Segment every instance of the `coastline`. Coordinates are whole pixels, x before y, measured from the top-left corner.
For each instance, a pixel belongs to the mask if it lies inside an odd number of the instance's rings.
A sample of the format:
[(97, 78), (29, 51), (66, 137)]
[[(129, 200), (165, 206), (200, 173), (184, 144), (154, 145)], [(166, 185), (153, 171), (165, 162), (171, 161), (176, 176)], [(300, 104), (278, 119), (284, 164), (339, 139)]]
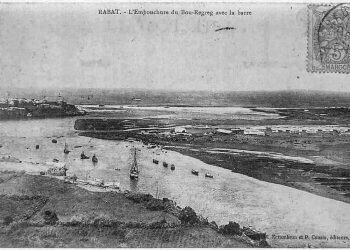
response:
[[(194, 158), (202, 161), (208, 164), (222, 168), (231, 170), (233, 172), (239, 173), (264, 181), (272, 183), (279, 184), (328, 198), (348, 203), (350, 203), (350, 197), (342, 195), (340, 192), (327, 188), (327, 186), (319, 184), (316, 180), (329, 172), (328, 166), (320, 166), (312, 164), (308, 164), (293, 162), (286, 160), (263, 159), (254, 157), (248, 154), (242, 154), (241, 156), (233, 155), (227, 152), (214, 153), (210, 149), (223, 147), (233, 149), (242, 148), (242, 145), (238, 145), (221, 143), (215, 143), (189, 144), (186, 142), (180, 142), (166, 141), (156, 138), (141, 136), (136, 133), (130, 132), (126, 133), (110, 132), (86, 132), (79, 132), (79, 135), (89, 137), (109, 140), (126, 141), (130, 138), (141, 141), (146, 145), (158, 145), (165, 150), (168, 149)], [(262, 147), (250, 145), (246, 145), (242, 149), (255, 150), (266, 150), (266, 146)], [(300, 171), (303, 171), (303, 176), (300, 178)], [(232, 164), (236, 161), (240, 162), (240, 164)], [(281, 176), (280, 172), (285, 173), (287, 170), (287, 173)], [(272, 167), (265, 167), (270, 164)], [(284, 166), (283, 168), (277, 166)]]
[(29, 119), (36, 118), (34, 119), (47, 118), (52, 118), (61, 117), (59, 118), (78, 116), (82, 116), (88, 114), (84, 111), (78, 109), (75, 105), (69, 104), (63, 100), (47, 101), (46, 99), (42, 100), (38, 100), (34, 99), (30, 100), (25, 99), (18, 99), (16, 98), (11, 100), (7, 100), (5, 104), (0, 102), (0, 120), (18, 120)]
[[(3, 222), (0, 227), (0, 240), (3, 246), (52, 247), (58, 244), (62, 247), (76, 246), (87, 247), (234, 247), (265, 247), (269, 245), (263, 240), (254, 240), (246, 236), (243, 231), (235, 232), (227, 231), (228, 227), (217, 227), (215, 223), (211, 223), (199, 216), (189, 207), (181, 209), (173, 202), (167, 199), (159, 200), (147, 194), (125, 192), (121, 193), (111, 192), (92, 192), (54, 178), (8, 171), (1, 171), (0, 189), (4, 188), (0, 198), (5, 207), (1, 212)], [(42, 239), (38, 242), (25, 239), (34, 233)], [(145, 238), (136, 238), (129, 236), (136, 232)], [(49, 235), (56, 235), (61, 234), (55, 239)], [(167, 239), (163, 240), (164, 234), (168, 234)], [(72, 234), (62, 233), (62, 229)], [(16, 235), (21, 231), (21, 237)]]
[[(116, 180), (120, 178), (124, 182), (122, 186), (128, 188), (129, 180), (126, 167), (124, 172), (114, 171), (115, 164), (120, 162), (123, 166), (127, 166), (129, 149), (134, 146), (141, 148), (140, 157), (144, 171), (138, 187), (145, 187), (147, 193), (155, 194), (155, 182), (160, 176), (164, 181), (163, 190), (169, 190), (159, 197), (170, 197), (183, 206), (194, 204), (190, 200), (177, 199), (187, 190), (177, 189), (173, 186), (182, 183), (184, 187), (191, 188), (192, 192), (188, 192), (198, 195), (197, 204), (193, 206), (200, 214), (204, 214), (213, 220), (219, 221), (208, 212), (201, 210), (201, 204), (205, 204), (205, 197), (201, 195), (201, 190), (211, 193), (210, 190), (214, 190), (214, 196), (222, 194), (230, 199), (231, 195), (236, 193), (242, 197), (228, 201), (232, 206), (230, 211), (238, 211), (221, 216), (220, 205), (216, 211), (213, 206), (209, 209), (223, 218), (218, 224), (222, 225), (232, 218), (239, 223), (246, 226), (252, 225), (256, 228), (271, 235), (277, 232), (289, 233), (295, 230), (303, 230), (305, 223), (299, 222), (285, 227), (295, 229), (283, 231), (283, 227), (275, 230), (271, 226), (268, 230), (261, 222), (262, 217), (259, 218), (260, 213), (264, 213), (264, 221), (271, 219), (270, 223), (274, 225), (282, 224), (271, 217), (277, 214), (281, 216), (286, 212), (283, 203), (279, 202), (279, 198), (274, 200), (275, 206), (272, 210), (274, 215), (265, 215), (270, 212), (263, 209), (264, 202), (269, 200), (273, 190), (283, 190), (295, 197), (299, 194), (305, 197), (315, 198), (319, 202), (324, 201), (333, 208), (337, 208), (332, 205), (333, 201), (320, 199), (310, 194), (277, 185), (262, 182), (242, 175), (240, 176), (224, 169), (215, 168), (195, 159), (175, 152), (168, 151), (167, 162), (175, 162), (176, 168), (175, 172), (166, 171), (161, 165), (157, 167), (152, 164), (152, 157), (165, 157), (164, 148), (162, 155), (158, 156), (163, 145), (162, 140), (146, 137), (147, 145), (139, 143), (142, 138), (135, 136), (136, 132), (128, 132), (118, 131), (92, 132), (95, 136), (103, 134), (108, 140), (120, 139), (116, 142), (92, 139), (86, 136), (80, 137), (84, 132), (73, 130), (75, 118), (70, 119), (49, 119), (43, 124), (39, 121), (32, 121), (25, 125), (19, 122), (6, 123), (8, 130), (4, 136), (5, 142), (2, 150), (4, 153), (8, 152), (19, 159), (29, 161), (33, 163), (51, 161), (56, 158), (62, 161), (67, 161), (71, 163), (72, 169), (81, 178), (86, 178), (83, 172), (89, 170), (92, 161), (84, 162), (80, 160), (80, 150), (85, 150), (88, 154), (97, 153), (99, 160), (97, 171), (92, 176), (97, 178), (106, 178), (106, 182), (111, 180), (109, 176)], [(190, 171), (192, 167), (202, 169), (200, 175), (206, 170), (210, 172), (211, 167), (216, 172), (223, 173), (219, 179), (216, 174), (213, 181), (200, 177), (192, 177)], [(25, 132), (21, 138), (17, 131), (23, 132), (28, 125), (40, 123), (37, 130), (28, 137)], [(64, 142), (68, 142), (69, 146), (72, 151), (69, 155), (63, 155)], [(252, 202), (259, 200), (259, 210), (248, 201), (243, 200), (247, 194)], [(288, 204), (292, 205), (294, 199), (282, 198), (283, 194), (276, 194), (272, 197), (280, 197)], [(230, 148), (225, 145), (214, 145), (209, 142), (201, 145), (208, 147)], [(187, 141), (180, 142), (176, 145), (182, 145), (187, 147), (196, 145)], [(256, 158), (242, 154), (240, 157), (254, 162)], [(301, 247), (304, 243), (296, 242), (292, 243), (286, 242), (279, 242), (279, 246), (286, 244), (297, 244)], [(311, 214), (308, 208), (306, 212), (311, 216), (310, 222), (319, 220)], [(221, 190), (221, 183), (225, 183), (231, 190)], [(9, 136), (19, 137), (15, 145)], [(152, 175), (155, 177), (150, 186), (146, 186)], [(202, 182), (201, 188), (195, 189), (198, 182)], [(247, 209), (253, 209), (249, 211), (241, 211), (242, 205)], [(178, 190), (177, 195), (173, 195), (170, 190)], [(98, 169), (105, 170), (104, 177), (100, 173)], [(304, 211), (303, 206), (299, 206), (297, 211)], [(167, 145), (174, 145), (173, 141), (169, 140)], [(226, 172), (230, 178), (224, 181)], [(310, 233), (314, 232), (312, 228), (305, 231)], [(53, 138), (58, 140), (57, 144), (52, 142)], [(40, 150), (34, 149), (40, 143)], [(324, 227), (325, 223), (319, 223), (320, 227)], [(184, 183), (182, 177), (188, 177)], [(314, 207), (307, 201), (308, 207)], [(21, 168), (27, 167), (23, 162)], [(259, 195), (265, 196), (261, 201)], [(176, 181), (169, 184), (168, 180)], [(255, 150), (250, 147), (245, 150)], [(41, 165), (32, 165), (36, 168)], [(187, 186), (186, 181), (192, 184)], [(202, 152), (204, 156), (209, 153)], [(328, 233), (328, 228), (323, 230)], [(285, 223), (291, 223), (288, 219)], [(209, 165), (216, 165), (211, 162)], [(320, 211), (316, 206), (315, 210)], [(119, 142), (124, 140), (127, 142)], [(104, 147), (108, 146), (108, 150)]]
[(322, 189), (317, 185), (312, 184), (314, 183), (308, 183), (304, 181), (296, 182), (298, 181), (284, 181), (280, 179), (276, 178), (268, 173), (251, 173), (246, 170), (238, 169), (228, 163), (227, 157), (223, 157), (224, 160), (217, 161), (218, 158), (221, 159), (220, 155), (208, 154), (204, 151), (194, 151), (187, 149), (182, 149), (166, 146), (165, 148), (197, 159), (202, 161), (205, 163), (217, 166), (222, 168), (231, 170), (233, 172), (239, 173), (255, 178), (259, 180), (291, 187), (300, 190), (324, 197), (348, 203), (350, 203), (350, 197), (345, 197), (342, 195), (335, 192), (330, 193), (328, 190)]

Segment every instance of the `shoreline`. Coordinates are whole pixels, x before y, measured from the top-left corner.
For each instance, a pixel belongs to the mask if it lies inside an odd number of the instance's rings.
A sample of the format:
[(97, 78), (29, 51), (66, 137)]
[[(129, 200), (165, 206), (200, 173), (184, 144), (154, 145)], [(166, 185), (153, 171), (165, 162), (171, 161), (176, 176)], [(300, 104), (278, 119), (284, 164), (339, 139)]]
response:
[(180, 153), (184, 155), (192, 157), (202, 161), (207, 164), (214, 165), (218, 167), (230, 170), (233, 172), (243, 174), (250, 177), (263, 181), (276, 184), (282, 185), (311, 193), (320, 196), (340, 201), (347, 203), (350, 203), (350, 197), (343, 197), (342, 195), (335, 193), (329, 194), (327, 191), (320, 189), (309, 183), (297, 182), (299, 183), (293, 182), (286, 182), (273, 178), (269, 175), (262, 175), (258, 176), (254, 174), (248, 174), (244, 172), (239, 172), (235, 170), (230, 167), (223, 165), (228, 163), (221, 160), (219, 163), (213, 163), (213, 159), (208, 155), (204, 153), (198, 153), (190, 150), (167, 147), (165, 146), (164, 148)]
[[(218, 227), (215, 222), (210, 222), (195, 213), (191, 207), (179, 208), (176, 203), (166, 198), (158, 199), (149, 194), (126, 192), (95, 192), (86, 190), (73, 184), (65, 183), (61, 180), (47, 176), (33, 175), (11, 171), (0, 171), (2, 179), (0, 186), (8, 185), (13, 186), (15, 181), (23, 179), (30, 183), (38, 183), (25, 190), (25, 194), (21, 193), (20, 187), (15, 187), (16, 193), (2, 191), (0, 198), (18, 203), (17, 206), (37, 210), (23, 220), (16, 215), (17, 210), (8, 209), (7, 205), (1, 213), (3, 222), (0, 226), (0, 231), (9, 236), (6, 240), (0, 236), (3, 246), (10, 242), (16, 230), (39, 230), (48, 226), (52, 230), (58, 230), (62, 227), (72, 230), (79, 228), (91, 231), (96, 227), (103, 231), (112, 228), (125, 231), (135, 230), (148, 231), (153, 230), (156, 234), (159, 230), (164, 231), (181, 232), (182, 237), (188, 237), (192, 234), (186, 234), (186, 230), (202, 231), (213, 243), (212, 247), (269, 247), (265, 239), (266, 235), (246, 228), (241, 228), (238, 224), (231, 222), (224, 226)], [(115, 199), (119, 200), (118, 205), (113, 209), (122, 210), (115, 219), (102, 212), (111, 204), (115, 203)], [(92, 202), (102, 199), (107, 203), (97, 203), (92, 207), (83, 205), (87, 195), (92, 197)], [(140, 222), (133, 221), (135, 216), (126, 211), (146, 210), (150, 217), (142, 213), (136, 216), (141, 218)], [(45, 217), (46, 210), (58, 217), (53, 223), (47, 223)], [(64, 200), (56, 200), (57, 195), (70, 199), (73, 204), (66, 205)], [(72, 211), (68, 207), (80, 206), (86, 212)], [(27, 207), (29, 199), (35, 203), (41, 201), (41, 205)], [(149, 242), (137, 240), (140, 247), (146, 247)], [(171, 240), (166, 243), (171, 247), (177, 246), (177, 241)], [(91, 213), (91, 209), (98, 214), (88, 217), (85, 213)], [(220, 245), (227, 240), (231, 241), (230, 245)], [(16, 244), (10, 246), (19, 246), (23, 243), (20, 239)], [(89, 237), (101, 237), (94, 233), (90, 233)], [(134, 242), (128, 242), (126, 246), (133, 247)], [(194, 244), (198, 247), (206, 247), (198, 243)], [(211, 238), (213, 234), (221, 235), (215, 238)], [(37, 186), (40, 182), (44, 187)], [(120, 243), (126, 243), (124, 238)], [(8, 213), (6, 217), (3, 212)], [(156, 214), (158, 219), (154, 220)], [(111, 211), (107, 213), (115, 214)], [(19, 229), (20, 224), (23, 228)]]
[[(216, 134), (213, 135), (213, 141), (207, 141), (202, 142), (198, 140), (192, 140), (184, 141), (180, 140), (176, 142), (171, 139), (163, 141), (162, 138), (155, 139), (159, 134), (155, 133), (153, 138), (149, 135), (135, 135), (138, 131), (130, 132), (111, 132), (105, 131), (104, 133), (96, 131), (94, 136), (88, 136), (91, 137), (95, 137), (105, 139), (113, 140), (118, 139), (122, 141), (126, 140), (127, 141), (137, 143), (141, 148), (141, 144), (139, 142), (143, 140), (149, 147), (145, 146), (145, 150), (146, 148), (150, 149), (148, 153), (143, 156), (144, 157), (147, 155), (145, 164), (149, 167), (153, 166), (152, 164), (152, 148), (155, 147), (157, 151), (165, 147), (159, 146), (161, 145), (167, 146), (175, 145), (184, 146), (186, 151), (193, 159), (188, 162), (197, 162), (199, 167), (206, 162), (210, 165), (217, 165), (219, 163), (224, 165), (228, 165), (229, 163), (236, 162), (239, 168), (234, 171), (240, 174), (239, 170), (243, 170), (250, 165), (255, 166), (256, 164), (259, 166), (264, 167), (265, 164), (270, 164), (269, 160), (273, 166), (280, 165), (281, 161), (273, 159), (274, 160), (268, 159), (262, 162), (261, 159), (257, 161), (258, 158), (250, 155), (246, 155), (247, 152), (240, 152), (236, 155), (231, 156), (226, 152), (218, 154), (214, 154), (215, 157), (210, 157), (209, 151), (214, 150), (217, 148), (225, 149), (223, 148), (236, 148), (235, 143), (232, 143), (231, 138), (222, 135)], [(63, 150), (64, 141), (68, 140), (69, 145), (71, 146), (73, 150), (69, 156), (75, 159), (79, 159), (79, 151), (83, 149), (74, 150), (75, 146), (73, 145), (83, 145), (83, 148), (88, 150), (90, 154), (97, 152), (99, 156), (111, 157), (111, 155), (106, 152), (106, 155), (103, 150), (104, 145), (123, 145), (126, 149), (124, 150), (118, 147), (118, 150), (121, 150), (124, 154), (128, 152), (127, 148), (129, 144), (125, 146), (123, 143), (115, 142), (105, 142), (102, 140), (92, 140), (94, 142), (91, 146), (91, 139), (86, 136), (86, 132), (69, 130), (69, 132), (65, 132), (67, 128), (72, 128), (72, 125), (76, 119), (72, 119), (67, 123), (61, 125), (63, 129), (57, 131), (60, 131), (57, 135), (53, 136), (51, 134), (45, 138), (40, 137), (42, 132), (35, 136), (38, 136), (37, 140), (40, 140), (40, 150), (36, 151), (35, 147), (37, 143), (36, 139), (31, 140), (30, 144), (35, 146), (34, 148), (31, 146), (31, 150), (28, 150), (25, 145), (27, 143), (27, 139), (24, 137), (20, 137), (21, 141), (19, 144), (23, 144), (23, 150), (28, 151), (26, 158), (31, 157), (30, 153), (32, 150), (39, 153), (41, 149), (48, 149), (45, 152), (49, 153), (50, 156), (48, 160), (55, 159), (58, 151), (61, 156), (57, 158), (61, 160), (65, 159), (65, 155), (63, 155)], [(240, 217), (229, 216), (222, 220), (220, 224), (226, 224), (228, 219), (234, 218), (238, 222), (243, 225), (252, 225), (260, 230), (268, 232), (270, 235), (274, 233), (273, 229), (265, 230), (265, 228), (252, 222), (247, 223)], [(252, 145), (248, 144), (242, 144), (247, 146), (246, 150), (258, 150), (260, 145)], [(183, 206), (187, 205), (191, 205), (193, 203), (184, 203), (179, 200), (168, 194), (163, 197), (171, 197), (175, 200), (179, 201)], [(59, 136), (62, 137), (57, 143), (52, 144), (51, 139)], [(259, 192), (255, 193), (254, 189), (248, 188), (249, 194), (254, 196), (259, 194)], [(17, 150), (9, 140), (4, 148), (6, 148), (11, 145), (11, 150)], [(255, 211), (252, 215), (255, 221), (259, 222), (259, 218), (254, 217), (260, 213)], [(192, 151), (188, 149), (191, 147), (197, 149), (203, 148), (204, 145), (204, 151)], [(286, 162), (287, 168), (292, 167), (296, 168), (300, 165), (293, 164), (289, 166)], [(173, 150), (174, 153), (169, 151), (173, 149), (168, 149), (170, 154), (171, 155), (176, 154), (177, 150)], [(201, 212), (201, 208), (196, 205), (194, 207), (197, 211)], [(104, 162), (102, 158), (100, 162), (104, 167), (103, 163), (108, 165), (108, 161)], [(81, 137), (77, 135), (84, 135), (81, 139), (73, 139), (73, 137)], [(189, 159), (189, 157), (182, 156), (178, 154), (181, 159)], [(219, 178), (214, 177), (214, 182), (220, 182)], [(201, 157), (207, 157), (207, 160), (203, 160), (198, 157), (198, 155)], [(154, 194), (151, 189), (147, 188), (147, 192)], [(258, 167), (255, 174), (262, 174), (258, 170), (260, 169)], [(298, 191), (289, 189), (293, 193), (298, 193)], [(245, 184), (241, 182), (242, 186), (236, 188), (241, 189)], [(263, 187), (265, 185), (267, 186), (272, 185), (267, 183), (263, 184), (262, 182)], [(281, 212), (286, 211), (280, 206), (276, 206), (281, 208)], [(214, 141), (218, 138), (222, 138), (221, 141)], [(193, 136), (194, 139), (198, 138), (202, 138), (198, 136)], [(258, 151), (265, 151), (268, 149), (266, 148)], [(179, 170), (181, 170), (181, 165), (179, 161)], [(183, 170), (186, 166), (184, 163), (182, 166)], [(124, 172), (123, 178), (128, 176)], [(217, 155), (225, 158), (216, 158)], [(181, 138), (176, 136), (173, 138), (176, 139)], [(114, 160), (119, 158), (112, 156)], [(210, 166), (206, 169), (210, 172)], [(215, 171), (223, 171), (215, 168)], [(299, 207), (302, 209), (297, 211), (303, 211), (303, 207)], [(41, 155), (36, 154), (36, 158)], [(111, 181), (108, 177), (106, 181)], [(267, 179), (267, 181), (271, 183), (271, 180)], [(266, 178), (270, 177), (267, 173)], [(184, 155), (187, 155), (183, 152), (180, 152)], [(214, 217), (208, 216), (214, 220)], [(297, 227), (302, 230), (303, 227)], [(319, 201), (323, 199), (321, 199), (315, 199)], [(254, 165), (249, 163), (254, 162)], [(101, 178), (95, 175), (94, 177)], [(287, 204), (290, 201), (286, 200)], [(104, 138), (100, 137), (102, 134)], [(199, 161), (194, 159), (201, 159)], [(74, 135), (71, 139), (71, 137), (74, 133)], [(156, 154), (153, 157), (157, 157)], [(177, 170), (175, 173), (179, 173)], [(81, 175), (80, 178), (84, 178)], [(228, 182), (227, 185), (231, 185)], [(312, 213), (310, 213), (310, 214), (312, 218)], [(112, 151), (115, 152), (114, 148)], [(247, 179), (245, 178), (242, 176), (243, 179)], [(277, 188), (283, 188), (281, 187), (276, 187)], [(253, 139), (255, 137), (250, 137)], [(227, 146), (229, 144), (232, 146)], [(83, 167), (85, 165), (80, 165)], [(192, 165), (187, 165), (190, 167)], [(226, 170), (222, 172), (227, 172)], [(251, 180), (255, 182), (256, 180)], [(239, 165), (240, 163), (241, 160), (241, 165)], [(187, 173), (190, 174), (190, 171)], [(67, 126), (69, 123), (69, 127)], [(306, 166), (310, 166), (310, 164)], [(259, 178), (253, 177), (257, 179)], [(319, 225), (323, 225), (322, 223)], [(256, 147), (252, 148), (249, 147)]]
[[(161, 139), (145, 137), (132, 132), (121, 135), (113, 132), (103, 132), (79, 132), (79, 135), (89, 137), (101, 139), (121, 141), (126, 141), (130, 139), (138, 140), (147, 145), (158, 145), (164, 149), (171, 150), (202, 161), (207, 164), (222, 168), (267, 182), (283, 185), (324, 197), (348, 203), (350, 203), (350, 196), (345, 196), (335, 190), (331, 189), (316, 180), (326, 177), (329, 170), (328, 166), (322, 166), (306, 163), (301, 163), (280, 159), (279, 160), (268, 158), (264, 160), (248, 154), (236, 155), (231, 156), (229, 152), (222, 152), (218, 153), (208, 152), (212, 148), (220, 149), (220, 144), (216, 145), (204, 144), (200, 145), (194, 144), (186, 144), (186, 142), (179, 142), (165, 141)], [(238, 150), (244, 150), (249, 149), (256, 150), (257, 146), (252, 145), (250, 148), (248, 144), (248, 148), (244, 147)], [(226, 146), (231, 149), (238, 149), (235, 145)], [(240, 163), (233, 166), (232, 161)], [(257, 167), (252, 166), (257, 164)]]

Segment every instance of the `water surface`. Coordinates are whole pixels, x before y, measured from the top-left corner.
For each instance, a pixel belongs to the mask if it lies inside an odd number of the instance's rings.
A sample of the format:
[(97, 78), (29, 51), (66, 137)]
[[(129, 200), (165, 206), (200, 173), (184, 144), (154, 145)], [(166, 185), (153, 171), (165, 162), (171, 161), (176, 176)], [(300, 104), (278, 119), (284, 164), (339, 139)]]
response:
[[(79, 178), (88, 179), (99, 178), (108, 181), (117, 181), (121, 183), (121, 188), (148, 193), (160, 198), (167, 197), (174, 200), (181, 206), (190, 206), (203, 216), (220, 224), (225, 224), (229, 221), (235, 221), (245, 226), (251, 226), (268, 234), (287, 235), (324, 235), (328, 237), (332, 234), (350, 236), (350, 204), (322, 197), (285, 186), (265, 182), (221, 168), (206, 164), (199, 160), (171, 151), (166, 151), (159, 149), (149, 149), (140, 142), (110, 141), (79, 136), (73, 127), (76, 118), (67, 118), (63, 119), (51, 119), (16, 121), (0, 121), (0, 138), (1, 142), (0, 155), (9, 155), (21, 159), (24, 163), (12, 163), (0, 162), (0, 169), (17, 168), (33, 172), (41, 170), (44, 165), (55, 158), (62, 162), (66, 162), (69, 169), (68, 174), (77, 174)], [(315, 240), (311, 241), (299, 240), (288, 240), (280, 241), (268, 240), (272, 245), (281, 247), (326, 246), (330, 247), (349, 246), (349, 241)], [(134, 148), (137, 148), (137, 157), (140, 170), (139, 182), (131, 181), (128, 175)], [(80, 160), (80, 154), (82, 150), (89, 156), (96, 154), (99, 160), (98, 164), (94, 164), (89, 160)], [(162, 166), (163, 161), (176, 166), (176, 170), (172, 171)], [(64, 143), (68, 143), (71, 152), (67, 155), (63, 154)], [(203, 177), (206, 172), (213, 174), (214, 178), (210, 179)], [(199, 170), (199, 176), (191, 175), (191, 169)], [(159, 165), (152, 163), (152, 159), (159, 159)], [(57, 139), (58, 143), (52, 143), (53, 138)], [(36, 144), (40, 145), (39, 150), (35, 149)]]

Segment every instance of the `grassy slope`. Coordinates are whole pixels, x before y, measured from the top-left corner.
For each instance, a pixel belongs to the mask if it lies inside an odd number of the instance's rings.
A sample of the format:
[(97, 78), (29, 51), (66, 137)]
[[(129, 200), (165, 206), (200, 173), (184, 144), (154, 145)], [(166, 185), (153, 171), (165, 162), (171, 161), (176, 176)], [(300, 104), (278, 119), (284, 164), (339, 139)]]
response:
[[(143, 204), (134, 202), (126, 198), (123, 194), (113, 193), (96, 193), (88, 191), (70, 184), (66, 184), (61, 181), (41, 176), (33, 176), (22, 174), (2, 173), (0, 175), (0, 219), (4, 220), (7, 215), (15, 220), (9, 225), (0, 224), (0, 246), (5, 247), (247, 247), (251, 246), (240, 238), (224, 236), (207, 226), (182, 226), (176, 217), (163, 211), (150, 211)], [(46, 210), (54, 211), (58, 215), (59, 223), (55, 225), (45, 225), (43, 215)], [(162, 228), (152, 228), (148, 225), (164, 221), (174, 226), (166, 226)], [(96, 218), (109, 222), (113, 221), (115, 224), (108, 226), (96, 223)], [(74, 222), (80, 222), (78, 226)], [(81, 222), (85, 222), (83, 226)]]

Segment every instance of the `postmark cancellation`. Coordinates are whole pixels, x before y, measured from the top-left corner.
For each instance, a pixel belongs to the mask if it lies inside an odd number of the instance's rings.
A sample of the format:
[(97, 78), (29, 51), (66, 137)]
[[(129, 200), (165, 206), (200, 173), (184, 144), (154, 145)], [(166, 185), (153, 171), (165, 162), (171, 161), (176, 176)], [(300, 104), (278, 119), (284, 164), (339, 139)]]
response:
[(308, 5), (308, 44), (307, 69), (309, 72), (330, 73), (350, 73), (350, 4), (324, 5)]

